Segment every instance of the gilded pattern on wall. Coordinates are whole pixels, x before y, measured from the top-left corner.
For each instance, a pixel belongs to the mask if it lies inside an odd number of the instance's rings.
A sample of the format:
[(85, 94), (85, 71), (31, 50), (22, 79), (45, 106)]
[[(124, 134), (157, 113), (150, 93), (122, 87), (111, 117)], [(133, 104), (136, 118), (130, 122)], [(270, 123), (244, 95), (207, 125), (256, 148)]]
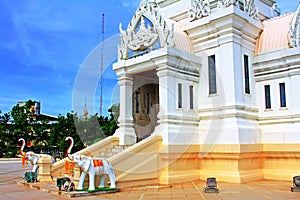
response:
[[(166, 22), (160, 13), (157, 4), (152, 2), (153, 1), (142, 0), (136, 12), (128, 26), (126, 30), (122, 30), (122, 24), (119, 25), (120, 33), (121, 43), (118, 48), (118, 56), (119, 60), (124, 60), (128, 59), (128, 50), (137, 51), (143, 51), (152, 47), (159, 39), (160, 47), (174, 47), (174, 43), (173, 39), (174, 33), (174, 27), (168, 27)], [(145, 18), (150, 22), (146, 28)], [(140, 24), (139, 29), (137, 28)]]

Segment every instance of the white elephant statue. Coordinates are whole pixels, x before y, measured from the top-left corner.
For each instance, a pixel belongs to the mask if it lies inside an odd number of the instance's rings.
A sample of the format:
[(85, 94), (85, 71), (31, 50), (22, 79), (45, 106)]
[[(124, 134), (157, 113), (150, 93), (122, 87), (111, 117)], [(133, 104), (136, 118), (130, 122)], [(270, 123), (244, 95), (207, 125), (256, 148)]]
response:
[(25, 140), (22, 138), (21, 138), (17, 141), (22, 141), (22, 145), (20, 149), (20, 153), (25, 159), (25, 160), (30, 162), (33, 167), (31, 171), (33, 172), (37, 172), (37, 171), (39, 167), (38, 162), (39, 158), (43, 156), (47, 156), (51, 157), (52, 161), (52, 165), (55, 161), (55, 159), (51, 156), (47, 154), (38, 154), (31, 151), (24, 153), (26, 152), (23, 152), (25, 145)]
[(116, 180), (113, 168), (111, 164), (109, 163), (107, 159), (91, 157), (86, 156), (82, 155), (71, 155), (71, 150), (73, 146), (74, 142), (72, 137), (67, 137), (66, 140), (70, 140), (71, 142), (69, 147), (67, 151), (67, 155), (70, 160), (76, 164), (74, 165), (81, 167), (82, 171), (78, 185), (77, 190), (82, 190), (83, 189), (84, 181), (86, 174), (89, 174), (89, 186), (88, 190), (95, 190), (95, 176), (98, 175), (100, 176), (100, 181), (99, 188), (104, 188), (105, 186), (104, 180), (104, 175), (108, 175), (110, 182), (110, 188), (116, 188), (116, 183), (115, 185)]

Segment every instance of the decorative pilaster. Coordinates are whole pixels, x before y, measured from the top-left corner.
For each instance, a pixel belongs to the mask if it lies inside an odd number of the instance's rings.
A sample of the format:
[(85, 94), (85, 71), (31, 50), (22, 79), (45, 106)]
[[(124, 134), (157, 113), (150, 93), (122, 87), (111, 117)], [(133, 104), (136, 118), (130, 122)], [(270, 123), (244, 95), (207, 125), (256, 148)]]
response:
[(172, 139), (174, 139), (176, 135), (175, 132), (174, 128), (170, 119), (173, 118), (174, 120), (176, 113), (176, 103), (177, 95), (175, 91), (175, 77), (174, 79), (175, 74), (174, 71), (170, 70), (167, 64), (162, 64), (158, 67), (157, 72), (158, 70), (157, 74), (159, 78), (159, 102), (160, 108), (158, 114), (158, 121), (159, 125), (155, 128), (154, 133), (155, 134), (159, 134), (163, 136), (163, 143), (165, 144), (172, 143)]
[[(163, 144), (192, 144), (198, 141), (197, 126), (198, 128), (197, 115), (197, 111), (189, 109), (189, 101), (186, 97), (190, 95), (188, 88), (191, 85), (198, 82), (199, 70), (198, 66), (193, 62), (195, 57), (194, 58), (190, 57), (188, 63), (184, 56), (180, 57), (167, 56), (165, 62), (159, 59), (155, 60), (157, 64), (157, 73), (159, 80), (159, 103), (160, 107), (158, 115), (158, 125), (155, 129), (153, 134), (158, 134), (163, 136)], [(172, 66), (172, 63), (176, 63), (176, 66)], [(186, 73), (181, 72), (177, 72), (182, 70)], [(201, 63), (200, 59), (196, 60)]]
[(116, 131), (114, 135), (119, 137), (119, 144), (121, 145), (125, 145), (132, 144), (136, 143), (136, 136), (135, 131), (133, 127), (132, 105), (132, 94), (133, 78), (127, 75), (123, 75), (118, 79), (118, 83), (120, 87), (120, 113), (118, 121), (120, 123), (118, 124), (119, 128)]

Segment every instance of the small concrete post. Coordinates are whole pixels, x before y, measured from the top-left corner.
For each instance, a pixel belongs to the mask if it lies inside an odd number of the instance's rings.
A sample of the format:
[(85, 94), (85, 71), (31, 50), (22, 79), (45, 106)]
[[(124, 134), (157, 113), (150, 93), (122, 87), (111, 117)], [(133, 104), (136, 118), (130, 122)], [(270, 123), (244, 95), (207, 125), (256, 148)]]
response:
[(45, 182), (52, 181), (51, 172), (50, 174), (50, 169), (52, 162), (52, 160), (50, 156), (44, 156), (40, 157), (38, 161), (39, 169), (38, 178), (39, 182)]

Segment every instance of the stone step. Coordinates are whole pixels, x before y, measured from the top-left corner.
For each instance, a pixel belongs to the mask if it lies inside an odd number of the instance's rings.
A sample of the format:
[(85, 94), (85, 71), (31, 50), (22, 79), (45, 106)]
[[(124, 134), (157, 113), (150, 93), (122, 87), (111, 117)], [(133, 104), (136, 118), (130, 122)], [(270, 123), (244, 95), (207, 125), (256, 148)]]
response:
[(114, 146), (112, 147), (114, 148), (107, 148), (105, 152), (101, 152), (100, 151), (99, 156), (104, 158), (108, 158), (121, 152), (131, 146), (132, 145), (116, 145)]

